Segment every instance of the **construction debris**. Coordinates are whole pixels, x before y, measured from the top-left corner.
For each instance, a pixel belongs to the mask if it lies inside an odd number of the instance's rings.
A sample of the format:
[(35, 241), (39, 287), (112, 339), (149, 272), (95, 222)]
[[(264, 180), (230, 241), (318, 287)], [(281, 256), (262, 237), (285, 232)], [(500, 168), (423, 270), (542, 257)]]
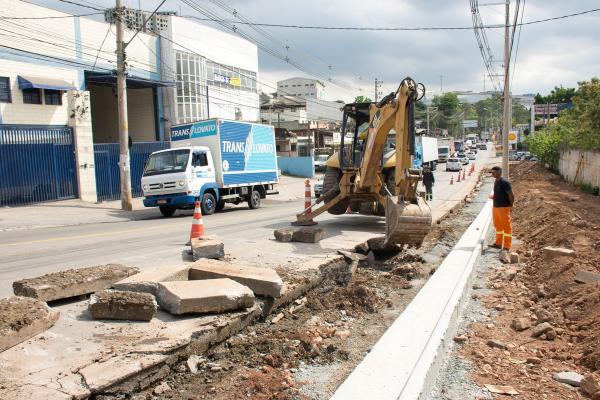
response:
[(85, 295), (108, 288), (114, 283), (139, 272), (140, 269), (120, 264), (108, 264), (98, 266), (75, 269), (52, 273), (33, 278), (20, 280), (13, 283), (13, 288), (15, 295), (35, 298), (44, 301), (50, 301)]
[(303, 227), (298, 229), (294, 231), (293, 236), (293, 241), (297, 242), (312, 243), (316, 243), (320, 241), (323, 237), (323, 233), (324, 233), (323, 229), (307, 227)]
[(217, 259), (221, 258), (225, 256), (224, 249), (224, 245), (222, 241), (218, 239), (215, 235), (208, 235), (201, 238), (191, 238), (191, 244), (192, 254), (194, 261), (203, 258), (213, 259)]
[(162, 267), (150, 270), (145, 270), (139, 273), (126, 278), (115, 283), (111, 286), (116, 290), (147, 293), (156, 296), (158, 288), (158, 282), (181, 281), (188, 280), (189, 265), (179, 265), (177, 266), (170, 266)]
[(279, 229), (275, 229), (274, 232), (274, 236), (276, 241), (281, 242), (290, 242), (294, 239), (293, 238), (294, 229), (288, 228), (283, 228)]
[(195, 280), (229, 278), (250, 288), (256, 295), (276, 298), (280, 297), (283, 284), (283, 282), (275, 270), (268, 268), (261, 268), (242, 265), (216, 260), (203, 259), (194, 263), (189, 270), (189, 280)]
[(589, 374), (584, 377), (581, 381), (580, 385), (583, 391), (587, 394), (591, 396), (598, 394), (600, 394), (600, 374), (596, 373), (594, 374)]
[(158, 301), (161, 307), (165, 309), (172, 314), (177, 315), (191, 313), (221, 313), (227, 311), (250, 307), (254, 305), (254, 295), (251, 289), (241, 284), (230, 279), (212, 279), (208, 280), (179, 281), (171, 282), (163, 282), (159, 283), (158, 295)]
[(53, 311), (43, 302), (39, 300), (26, 297), (13, 296), (8, 298), (0, 299), (0, 353), (52, 327), (59, 317), (59, 312)]
[(600, 282), (600, 274), (587, 271), (578, 271), (574, 279), (576, 282), (581, 283), (589, 283)]
[(572, 386), (579, 387), (584, 377), (578, 373), (571, 371), (565, 371), (553, 374), (552, 378), (558, 382), (567, 384)]
[(154, 295), (147, 293), (140, 293), (124, 291), (106, 290), (91, 295), (88, 308), (91, 314), (94, 319), (134, 320), (139, 321), (150, 321), (156, 313), (157, 305)]
[(492, 393), (500, 394), (513, 395), (517, 395), (520, 393), (513, 388), (514, 387), (503, 385), (498, 385), (484, 384), (485, 388)]
[(549, 261), (559, 257), (573, 257), (576, 251), (569, 249), (549, 246), (543, 248), (543, 256), (546, 261)]

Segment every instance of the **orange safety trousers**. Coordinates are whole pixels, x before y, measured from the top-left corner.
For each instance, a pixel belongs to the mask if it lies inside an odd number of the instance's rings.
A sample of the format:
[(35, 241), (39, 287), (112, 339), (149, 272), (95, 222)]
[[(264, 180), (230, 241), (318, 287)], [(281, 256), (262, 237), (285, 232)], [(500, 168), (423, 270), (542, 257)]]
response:
[(511, 211), (511, 207), (493, 207), (493, 223), (495, 227), (496, 233), (496, 239), (495, 244), (501, 247), (506, 249), (510, 249), (512, 245), (512, 232)]

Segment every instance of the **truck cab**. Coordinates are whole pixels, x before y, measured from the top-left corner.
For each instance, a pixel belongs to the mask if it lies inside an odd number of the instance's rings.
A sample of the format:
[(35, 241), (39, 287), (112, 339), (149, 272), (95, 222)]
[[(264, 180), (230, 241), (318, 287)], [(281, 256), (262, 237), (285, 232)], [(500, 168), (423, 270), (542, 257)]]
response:
[[(194, 207), (196, 198), (203, 198), (203, 213), (211, 214), (217, 209), (218, 191), (216, 191), (214, 163), (210, 148), (201, 146), (186, 147), (164, 150), (153, 153), (148, 160), (142, 176), (142, 188), (145, 196), (144, 203), (146, 207), (158, 207), (163, 215), (170, 216), (178, 209), (190, 209)], [(204, 197), (205, 193), (210, 193), (205, 202)]]

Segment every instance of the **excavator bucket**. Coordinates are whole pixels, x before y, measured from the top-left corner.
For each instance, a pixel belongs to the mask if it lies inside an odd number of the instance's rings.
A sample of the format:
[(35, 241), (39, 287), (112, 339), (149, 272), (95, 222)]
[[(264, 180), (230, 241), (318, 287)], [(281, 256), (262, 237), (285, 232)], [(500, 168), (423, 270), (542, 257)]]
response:
[(430, 232), (432, 221), (431, 210), (422, 198), (417, 198), (417, 205), (406, 201), (398, 201), (396, 197), (390, 196), (386, 196), (386, 203), (385, 211), (386, 221), (386, 245), (406, 244), (417, 246), (421, 245), (425, 237)]

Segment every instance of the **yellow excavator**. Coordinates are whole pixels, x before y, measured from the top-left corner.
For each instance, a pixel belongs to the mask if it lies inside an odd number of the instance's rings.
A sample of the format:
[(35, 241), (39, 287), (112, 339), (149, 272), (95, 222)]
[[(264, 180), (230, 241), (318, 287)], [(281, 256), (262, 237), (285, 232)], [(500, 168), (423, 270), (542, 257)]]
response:
[(312, 205), (299, 214), (293, 225), (312, 225), (315, 217), (326, 211), (335, 215), (343, 214), (349, 210), (363, 214), (386, 215), (386, 246), (405, 244), (419, 246), (431, 228), (432, 217), (429, 207), (417, 192), (417, 186), (422, 177), (421, 169), (411, 169), (411, 156), (414, 152), (415, 137), (414, 120), (414, 103), (422, 97), (425, 91), (424, 86), (409, 78), (404, 78), (396, 91), (389, 94), (376, 103), (353, 103), (344, 105), (340, 149), (328, 159), (321, 197)]

